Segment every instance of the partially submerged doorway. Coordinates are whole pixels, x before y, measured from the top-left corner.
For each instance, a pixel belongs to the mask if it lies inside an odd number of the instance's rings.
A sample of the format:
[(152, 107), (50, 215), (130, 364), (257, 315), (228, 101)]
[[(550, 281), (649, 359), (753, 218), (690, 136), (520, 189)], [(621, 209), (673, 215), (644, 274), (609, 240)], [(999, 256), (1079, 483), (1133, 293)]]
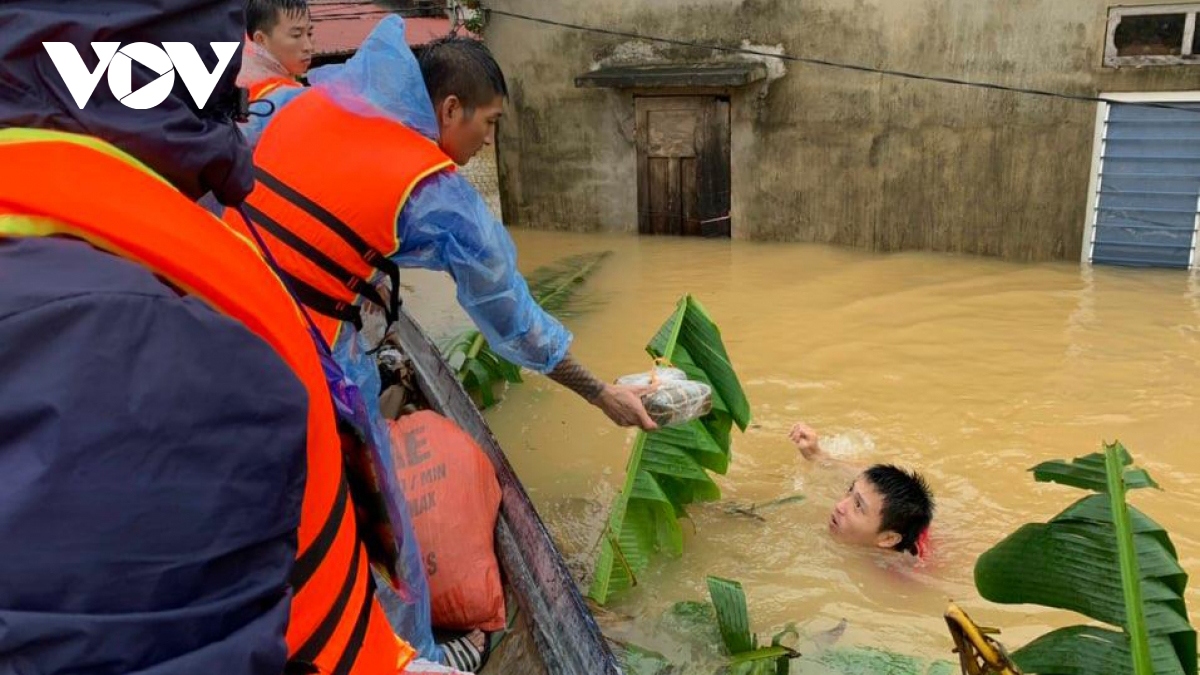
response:
[(766, 78), (765, 65), (755, 62), (718, 62), (694, 64), (665, 63), (603, 67), (576, 78), (576, 86), (631, 90), (632, 98), (623, 98), (623, 106), (632, 100), (635, 120), (636, 184), (621, 186), (636, 190), (638, 232), (644, 234), (697, 236), (730, 238), (732, 232), (731, 207), (731, 94), (735, 89)]
[(728, 97), (695, 96), (640, 96), (635, 98), (637, 126), (638, 233), (717, 237), (729, 237), (731, 232), (730, 213), (730, 126)]

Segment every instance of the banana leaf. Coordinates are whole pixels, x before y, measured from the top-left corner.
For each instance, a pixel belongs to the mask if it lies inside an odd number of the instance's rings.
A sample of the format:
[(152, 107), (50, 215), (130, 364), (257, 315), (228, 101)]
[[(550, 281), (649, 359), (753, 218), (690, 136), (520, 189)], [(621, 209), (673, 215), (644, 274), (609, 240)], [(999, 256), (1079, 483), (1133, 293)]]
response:
[[(1059, 460), (1045, 462), (1032, 469), (1036, 480), (1040, 482), (1052, 482), (1098, 492), (1107, 492), (1106, 455), (1099, 452), (1073, 459), (1070, 463)], [(1147, 472), (1141, 469), (1129, 469), (1123, 472), (1125, 490), (1150, 487), (1159, 488)], [(1132, 459), (1128, 452), (1119, 442), (1115, 446), (1122, 468), (1132, 465)]]
[(526, 277), (531, 295), (542, 308), (559, 318), (571, 316), (590, 307), (589, 303), (581, 302), (575, 294), (581, 284), (598, 269), (603, 261), (611, 255), (611, 250), (570, 256), (535, 270)]
[(730, 656), (729, 669), (732, 675), (788, 675), (791, 659), (800, 655), (796, 651), (781, 644), (783, 636), (799, 637), (795, 627), (790, 625), (774, 637), (770, 646), (758, 647), (757, 636), (750, 631), (747, 603), (743, 588), (739, 582), (709, 575), (706, 580), (722, 640)]
[[(1114, 674), (1130, 672), (1133, 657), (1129, 637), (1126, 633), (1092, 626), (1075, 626), (1057, 630), (1038, 638), (1012, 655), (1023, 672), (1047, 675), (1077, 675)], [(1160, 636), (1152, 636), (1149, 640), (1152, 672), (1158, 675), (1182, 675), (1186, 672), (1181, 664), (1170, 640)]]
[(747, 602), (742, 586), (739, 582), (711, 576), (706, 579), (709, 592), (715, 611), (723, 642), (730, 655), (735, 657), (745, 653), (754, 651), (756, 647), (754, 637), (750, 630)]
[[(481, 408), (487, 409), (498, 401), (495, 391), (498, 386), (507, 383), (516, 384), (522, 382), (520, 368), (494, 352), (480, 331), (469, 329), (451, 337), (440, 346), (443, 356), (456, 371), (456, 375), (466, 391), (475, 397)], [(568, 257), (534, 271), (526, 279), (532, 297), (543, 309), (559, 318), (572, 315), (588, 306), (576, 299), (576, 290), (612, 252), (604, 251)]]
[(441, 349), (443, 356), (455, 371), (465, 390), (476, 398), (481, 408), (487, 409), (498, 401), (495, 394), (496, 387), (504, 383), (518, 383), (522, 381), (519, 368), (498, 356), (488, 348), (486, 342), (478, 331), (470, 330), (454, 337), (442, 345)]
[[(1120, 443), (1105, 447), (1105, 455), (1092, 455), (1070, 462), (1050, 462), (1035, 467), (1035, 476), (1104, 492), (1077, 501), (1047, 523), (1027, 524), (978, 558), (974, 579), (982, 596), (994, 602), (1036, 604), (1070, 610), (1119, 628), (1124, 632), (1079, 626), (1054, 632), (1013, 653), (1013, 659), (1025, 672), (1047, 674), (1086, 673), (1171, 673), (1196, 674), (1196, 635), (1189, 623), (1183, 596), (1187, 578), (1166, 531), (1149, 517), (1125, 503), (1125, 488), (1156, 485), (1144, 471), (1126, 469), (1133, 461)], [(1102, 458), (1105, 481), (1095, 480), (1096, 457)]]
[(601, 540), (589, 596), (603, 605), (612, 593), (631, 588), (656, 551), (679, 556), (682, 552), (682, 534), (678, 518), (685, 517), (687, 504), (719, 499), (720, 491), (707, 471), (724, 474), (729, 465), (731, 429), (736, 424), (743, 432), (751, 419), (749, 405), (726, 352), (718, 329), (702, 306), (690, 295), (682, 297), (670, 319), (662, 326), (646, 348), (653, 357), (665, 359), (686, 372), (689, 378), (706, 382), (714, 388), (712, 412), (685, 425), (637, 435), (627, 466), (624, 486), (615, 501)]
[(769, 646), (748, 651), (733, 655), (730, 659), (730, 664), (736, 666), (761, 661), (771, 661), (771, 672), (775, 671), (775, 663), (784, 658), (790, 658), (794, 652), (786, 647), (778, 646)]

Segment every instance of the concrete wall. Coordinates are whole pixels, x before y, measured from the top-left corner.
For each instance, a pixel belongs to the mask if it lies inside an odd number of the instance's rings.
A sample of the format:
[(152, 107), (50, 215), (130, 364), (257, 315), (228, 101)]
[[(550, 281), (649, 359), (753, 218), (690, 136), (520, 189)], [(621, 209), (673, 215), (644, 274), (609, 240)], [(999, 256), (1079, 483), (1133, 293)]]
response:
[[(1095, 104), (984, 90), (776, 61), (772, 78), (732, 93), (732, 213), (735, 238), (826, 242), (886, 251), (913, 249), (972, 252), (1025, 261), (1079, 257), (1096, 112)], [(586, 2), (491, 0), (490, 7), (592, 26), (734, 46), (744, 46), (894, 69), (1090, 95), (1105, 91), (1200, 90), (1200, 65), (1115, 70), (1102, 67), (1108, 3), (1095, 0), (596, 0)], [(497, 139), (504, 213), (508, 223), (548, 229), (635, 231), (637, 220), (633, 101), (630, 92), (575, 88), (574, 78), (597, 65), (641, 61), (695, 61), (715, 58), (711, 51), (669, 47), (531, 23), (492, 14), (484, 35), (510, 80), (510, 104)], [(1153, 4), (1144, 0), (1121, 0), (1124, 5)]]

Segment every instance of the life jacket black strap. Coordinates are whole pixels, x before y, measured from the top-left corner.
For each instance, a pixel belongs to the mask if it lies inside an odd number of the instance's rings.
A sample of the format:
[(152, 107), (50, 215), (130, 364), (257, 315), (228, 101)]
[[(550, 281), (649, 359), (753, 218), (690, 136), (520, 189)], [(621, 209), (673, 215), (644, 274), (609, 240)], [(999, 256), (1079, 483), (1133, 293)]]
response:
[[(355, 586), (358, 581), (362, 547), (356, 545), (348, 573), (334, 601), (318, 626), (308, 638), (290, 658), (295, 661), (312, 663), (326, 646), (340, 623), (345, 613)], [(358, 611), (357, 607), (350, 611)], [(368, 597), (373, 594), (368, 593)]]
[(399, 267), (388, 257), (374, 248), (347, 224), (332, 213), (297, 190), (288, 185), (264, 169), (256, 166), (256, 180), (322, 224), (339, 237), (359, 255), (362, 260), (387, 276), (391, 283), (391, 296), (386, 304), (377, 294), (373, 297), (362, 294), (385, 310), (389, 323), (394, 322), (398, 317), (398, 311), (401, 303), (399, 293)]
[(328, 295), (287, 272), (281, 270), (280, 274), (293, 291), (297, 299), (306, 306), (323, 315), (337, 320), (351, 323), (356, 329), (361, 331), (363, 323), (361, 311), (359, 307)]
[(357, 607), (349, 607), (349, 601), (360, 580), (361, 557), (362, 547), (356, 546), (347, 576), (329, 611), (313, 633), (290, 658), (285, 669), (285, 675), (316, 673), (320, 672), (315, 665), (316, 659), (327, 646), (334, 633), (348, 611), (355, 611), (355, 623), (347, 642), (332, 672), (338, 675), (349, 675), (365, 641), (376, 587), (369, 568), (366, 572), (365, 594)]
[(333, 675), (350, 675), (364, 644), (370, 620), (372, 605), (374, 601), (376, 588), (374, 577), (368, 574), (366, 593), (361, 606), (353, 629), (341, 656), (333, 670)]
[(348, 484), (344, 478), (339, 483), (338, 491), (329, 514), (316, 537), (307, 549), (300, 554), (293, 566), (289, 579), (290, 584), (296, 592), (305, 586), (326, 556), (329, 554), (349, 507), (349, 489)]
[(253, 222), (270, 233), (282, 243), (306, 258), (327, 274), (338, 280), (353, 293), (361, 296), (385, 309), (389, 307), (375, 287), (365, 280), (346, 269), (314, 246), (285, 227), (280, 223), (250, 204), (246, 204), (246, 210)]

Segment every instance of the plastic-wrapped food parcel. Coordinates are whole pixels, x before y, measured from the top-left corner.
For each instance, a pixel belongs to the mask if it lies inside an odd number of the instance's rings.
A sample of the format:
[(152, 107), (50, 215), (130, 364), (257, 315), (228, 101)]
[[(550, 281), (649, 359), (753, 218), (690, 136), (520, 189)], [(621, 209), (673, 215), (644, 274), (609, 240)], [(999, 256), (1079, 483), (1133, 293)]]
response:
[(677, 426), (699, 418), (711, 411), (712, 405), (712, 388), (706, 383), (688, 379), (685, 372), (675, 367), (657, 366), (649, 372), (627, 375), (618, 379), (616, 384), (627, 385), (656, 385), (653, 390), (642, 396), (642, 401), (649, 416), (660, 427)]

